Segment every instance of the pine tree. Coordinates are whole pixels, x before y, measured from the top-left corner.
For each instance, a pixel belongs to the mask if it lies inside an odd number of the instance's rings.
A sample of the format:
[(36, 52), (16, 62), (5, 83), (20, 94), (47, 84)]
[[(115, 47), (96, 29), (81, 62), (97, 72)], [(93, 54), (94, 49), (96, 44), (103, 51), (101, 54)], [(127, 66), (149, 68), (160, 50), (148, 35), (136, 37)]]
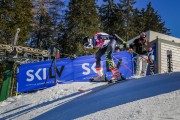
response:
[(133, 12), (134, 8), (133, 10), (133, 5), (136, 3), (135, 0), (120, 0), (120, 5), (121, 3), (124, 14), (124, 24), (125, 28), (124, 26), (125, 32), (125, 38), (127, 42), (132, 36), (131, 35), (132, 30), (131, 32), (132, 29), (130, 29), (130, 26), (132, 22), (132, 16)]
[[(99, 13), (101, 20), (103, 31), (108, 33), (111, 34), (117, 34), (122, 37), (125, 34), (123, 29), (124, 27), (124, 19), (122, 10), (122, 6), (119, 4), (111, 3), (111, 6), (110, 8), (109, 6), (110, 3), (106, 4), (108, 5), (104, 4), (100, 6), (99, 7)], [(109, 11), (109, 7), (110, 9)]]
[(82, 38), (86, 36), (88, 36), (92, 37), (95, 33), (100, 32), (100, 22), (98, 14), (96, 8), (96, 4), (94, 0), (71, 0), (69, 3), (69, 9), (66, 13), (66, 32), (65, 34), (67, 39), (66, 42), (68, 42), (68, 48), (66, 48), (67, 52), (73, 53), (78, 49), (75, 43), (79, 43), (78, 42), (82, 43)]
[(58, 28), (60, 23), (61, 17), (60, 13), (62, 12), (60, 11), (64, 4), (61, 0), (44, 0), (36, 1), (38, 0), (33, 0), (33, 2), (34, 8), (33, 8), (35, 15), (36, 22), (34, 23), (36, 27), (36, 28), (32, 34), (32, 36), (33, 42), (36, 44), (33, 44), (33, 47), (36, 47), (42, 49), (48, 49), (49, 45), (53, 42), (57, 42), (58, 36)]
[(145, 21), (145, 20), (142, 16), (143, 12), (144, 14), (144, 9), (141, 10), (143, 11), (139, 11), (136, 7), (136, 10), (135, 8), (132, 16), (132, 21), (130, 27), (132, 30), (130, 37), (131, 36), (130, 38), (132, 38), (140, 34), (144, 29), (145, 23), (144, 25)]
[(109, 33), (112, 34), (117, 34), (122, 37), (124, 34), (125, 34), (123, 28), (124, 30), (124, 20), (122, 6), (119, 4), (117, 4), (113, 9), (113, 10), (110, 21), (110, 26), (109, 27), (111, 32)]
[(149, 2), (147, 6), (147, 8), (143, 16), (145, 19), (145, 26), (144, 31), (152, 30), (158, 32), (166, 34), (170, 34), (170, 29), (167, 29), (165, 26), (165, 22), (163, 22), (161, 17), (162, 16), (158, 15), (158, 12), (154, 10), (154, 9), (151, 4), (151, 2)]
[(99, 7), (99, 12), (101, 19), (103, 29), (104, 27), (103, 31), (108, 33), (112, 32), (110, 28), (111, 27), (112, 15), (115, 11), (114, 12), (116, 5), (115, 7), (114, 0), (103, 0), (104, 2), (108, 2), (108, 4), (104, 4)]
[(50, 16), (52, 20), (52, 24), (51, 29), (53, 29), (52, 38), (53, 42), (58, 42), (60, 32), (62, 31), (60, 30), (63, 24), (64, 18), (64, 12), (63, 7), (64, 9), (65, 3), (61, 0), (51, 0), (51, 2), (49, 4), (49, 8), (48, 13)]
[(31, 2), (28, 0), (18, 1), (20, 0), (1, 0), (0, 3), (0, 42), (3, 43), (7, 44), (11, 44), (14, 39), (17, 28), (20, 28), (20, 31), (17, 44), (20, 45), (24, 44), (30, 37), (30, 36), (29, 32), (31, 31), (33, 27), (32, 26), (33, 21), (32, 6)]

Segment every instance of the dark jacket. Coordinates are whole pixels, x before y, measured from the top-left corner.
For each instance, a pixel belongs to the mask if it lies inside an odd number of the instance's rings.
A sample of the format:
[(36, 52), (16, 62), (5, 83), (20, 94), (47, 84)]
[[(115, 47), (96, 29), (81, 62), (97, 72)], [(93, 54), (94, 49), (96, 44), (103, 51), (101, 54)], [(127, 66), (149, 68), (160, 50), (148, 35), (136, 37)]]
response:
[(141, 55), (144, 55), (148, 53), (149, 49), (151, 46), (151, 45), (147, 39), (146, 38), (142, 39), (144, 38), (138, 38), (137, 40), (136, 38), (132, 44), (130, 44), (130, 48), (131, 48), (137, 53)]

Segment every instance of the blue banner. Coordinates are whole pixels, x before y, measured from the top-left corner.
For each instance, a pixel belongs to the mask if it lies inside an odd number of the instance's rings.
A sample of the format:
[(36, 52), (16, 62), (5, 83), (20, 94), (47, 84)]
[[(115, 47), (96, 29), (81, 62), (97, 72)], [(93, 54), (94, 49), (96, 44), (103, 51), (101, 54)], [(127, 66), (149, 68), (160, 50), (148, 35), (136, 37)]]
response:
[[(33, 63), (23, 64), (18, 68), (18, 72), (17, 79), (18, 83), (17, 92), (24, 92), (41, 89), (48, 87), (54, 86), (56, 82), (55, 83), (55, 78), (59, 83), (72, 82), (85, 82), (90, 81), (88, 80), (96, 75), (95, 66), (95, 57), (94, 55), (90, 55), (88, 56), (82, 56), (75, 58), (77, 59), (72, 60), (68, 58), (64, 58), (58, 59), (56, 61), (56, 67), (53, 60)], [(122, 52), (113, 53), (113, 59), (119, 70), (124, 78), (128, 78), (132, 76), (133, 74), (133, 68), (132, 55), (126, 51), (122, 51)], [(110, 80), (110, 78), (112, 74), (109, 69), (108, 64), (107, 64), (104, 56), (102, 56), (102, 63), (104, 72), (107, 76)], [(56, 70), (56, 75), (55, 72), (55, 68)]]
[[(150, 53), (149, 51), (148, 57), (150, 57), (150, 55), (153, 55), (154, 57), (154, 61), (153, 62), (148, 64), (147, 75), (151, 75), (150, 72), (150, 64), (154, 63), (152, 64), (155, 64), (152, 66), (154, 66), (153, 70), (155, 75), (157, 72), (157, 68), (156, 70), (157, 66), (156, 56), (157, 58), (156, 54), (157, 50), (156, 49), (156, 43), (154, 43), (152, 47), (152, 51)], [(151, 60), (149, 58), (147, 59)]]

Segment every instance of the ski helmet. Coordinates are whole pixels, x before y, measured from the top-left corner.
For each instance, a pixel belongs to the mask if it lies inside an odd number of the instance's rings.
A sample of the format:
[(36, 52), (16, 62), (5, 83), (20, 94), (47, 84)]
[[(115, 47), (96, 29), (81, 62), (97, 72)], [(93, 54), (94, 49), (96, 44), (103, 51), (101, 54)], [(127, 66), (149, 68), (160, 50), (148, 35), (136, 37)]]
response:
[(95, 36), (94, 37), (96, 41), (99, 41), (100, 39), (104, 40), (108, 40), (109, 38), (109, 34), (102, 32), (95, 34)]

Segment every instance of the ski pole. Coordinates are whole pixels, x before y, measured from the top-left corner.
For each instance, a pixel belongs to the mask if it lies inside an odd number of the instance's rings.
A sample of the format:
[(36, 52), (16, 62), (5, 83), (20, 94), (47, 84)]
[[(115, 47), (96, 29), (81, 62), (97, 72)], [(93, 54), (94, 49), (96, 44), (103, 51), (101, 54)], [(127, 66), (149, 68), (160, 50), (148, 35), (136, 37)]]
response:
[[(149, 63), (154, 64), (152, 65), (156, 66), (153, 62), (149, 60), (142, 56), (139, 57), (141, 57), (147, 61)], [(139, 54), (134, 51), (132, 52), (138, 55), (141, 55)]]
[[(122, 65), (128, 70), (132, 73), (134, 74), (134, 72), (126, 65), (121, 62)], [(114, 56), (111, 56), (114, 58), (119, 61), (119, 59)]]
[(126, 43), (128, 43), (116, 34), (114, 34), (117, 38), (125, 44)]

